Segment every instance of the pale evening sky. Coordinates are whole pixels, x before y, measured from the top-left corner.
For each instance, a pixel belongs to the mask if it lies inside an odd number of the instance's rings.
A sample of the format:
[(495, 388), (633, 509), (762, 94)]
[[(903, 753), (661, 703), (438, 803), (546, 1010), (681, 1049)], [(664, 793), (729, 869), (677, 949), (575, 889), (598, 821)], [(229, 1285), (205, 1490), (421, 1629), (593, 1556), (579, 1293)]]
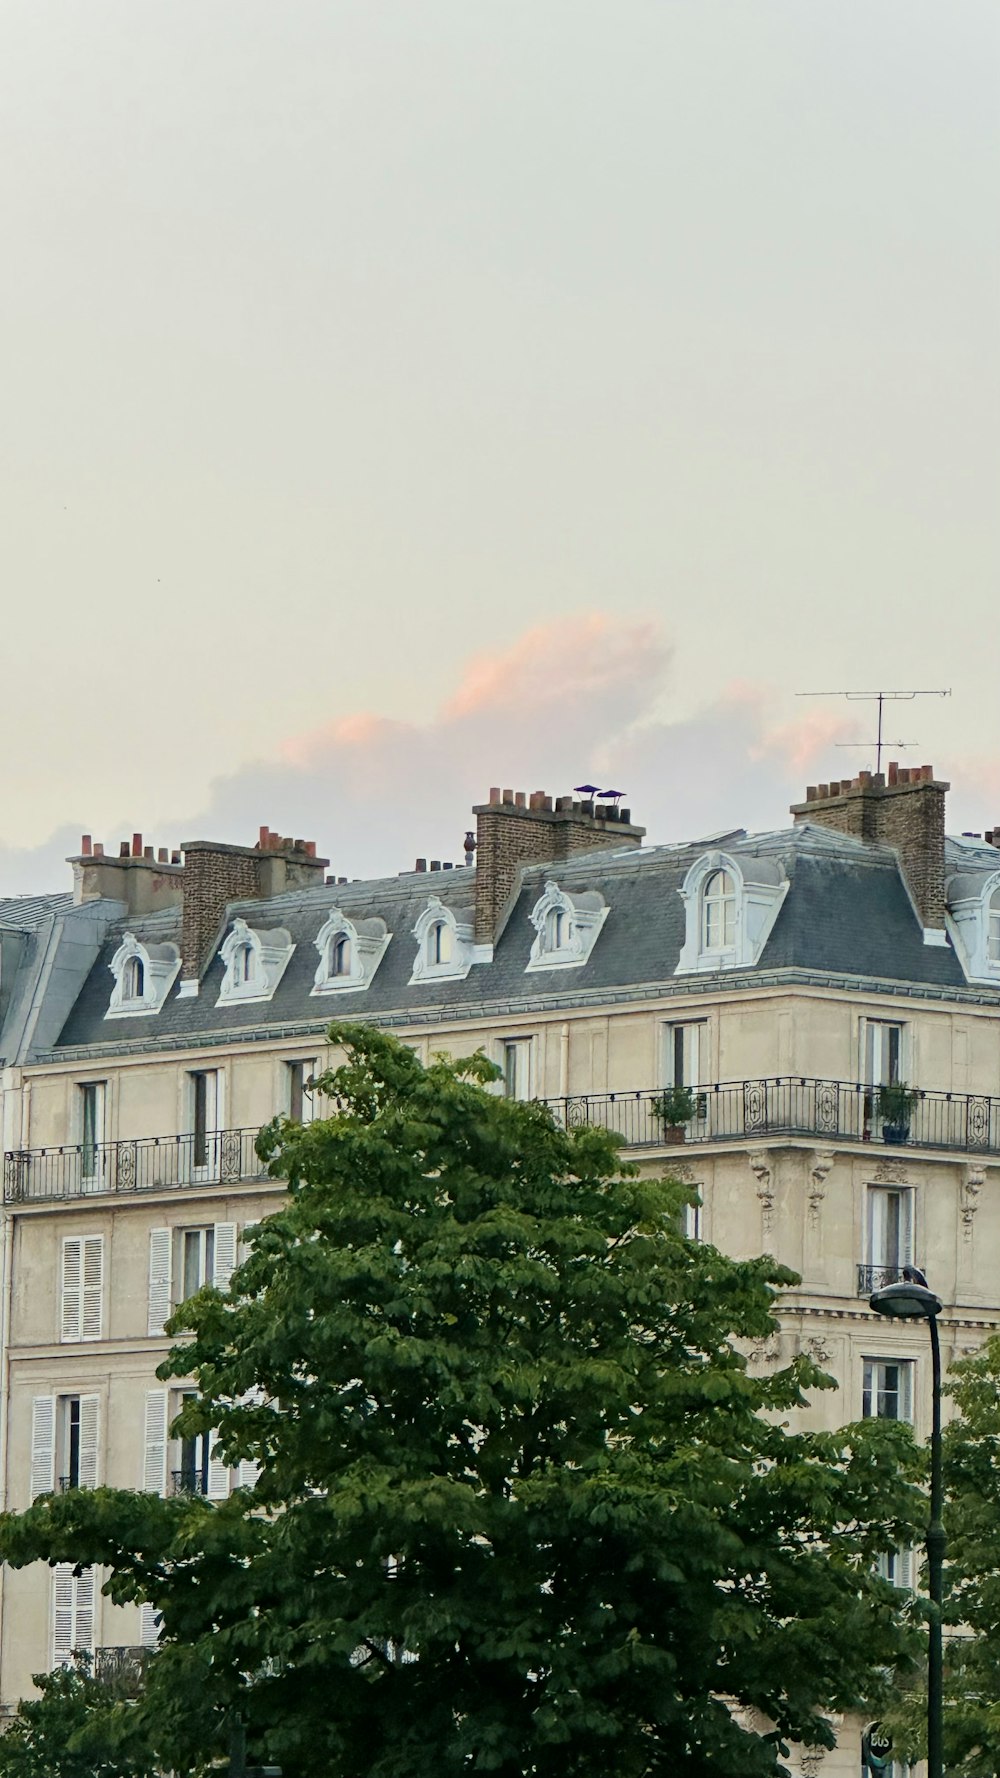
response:
[(859, 711), (797, 702), (794, 691), (816, 686), (953, 686), (952, 699), (902, 707), (887, 727), (953, 780), (952, 826), (1000, 825), (1000, 706), (995, 635), (1000, 575), (1000, 11), (989, 0), (336, 0), (6, 0), (0, 12), (0, 338), (0, 554), (4, 592), (2, 892), (69, 886), (61, 859), (85, 827), (110, 846), (135, 828), (159, 845), (199, 836), (252, 841), (261, 822), (316, 840), (349, 875), (409, 867), (416, 852), (459, 859), (468, 806), (494, 783), (561, 792), (596, 776), (622, 785), (653, 839), (688, 837), (730, 824), (778, 825), (803, 785), (871, 762), (833, 745), (868, 731)]

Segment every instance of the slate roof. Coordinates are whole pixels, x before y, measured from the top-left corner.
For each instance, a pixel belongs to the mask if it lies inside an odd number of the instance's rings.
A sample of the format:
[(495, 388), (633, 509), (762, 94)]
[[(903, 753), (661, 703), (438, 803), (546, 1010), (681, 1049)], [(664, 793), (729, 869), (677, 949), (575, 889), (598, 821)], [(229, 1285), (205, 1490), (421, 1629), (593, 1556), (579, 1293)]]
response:
[[(224, 967), (216, 955), (208, 966), (197, 998), (179, 997), (175, 986), (160, 1012), (149, 1017), (105, 1020), (112, 983), (108, 964), (126, 928), (151, 942), (180, 941), (180, 909), (115, 923), (62, 1030), (56, 1050), (96, 1045), (111, 1050), (274, 1033), (277, 1029), (320, 1029), (333, 1018), (374, 1018), (389, 1023), (466, 1016), (629, 997), (640, 991), (672, 995), (728, 987), (782, 970), (869, 980), (940, 992), (967, 987), (952, 946), (927, 946), (892, 850), (847, 838), (817, 825), (802, 823), (772, 834), (715, 836), (689, 844), (590, 853), (555, 866), (527, 869), (490, 963), (473, 966), (465, 980), (409, 983), (416, 951), (412, 928), (432, 893), (453, 907), (468, 907), (474, 891), (475, 867), (289, 892), (266, 902), (233, 902), (230, 909), (259, 929), (287, 926), (296, 948), (270, 1001), (216, 1006)], [(749, 970), (675, 976), (684, 934), (684, 910), (679, 889), (692, 863), (716, 846), (748, 862), (751, 856), (777, 857), (791, 884), (757, 965)], [(589, 959), (581, 968), (524, 974), (533, 938), (530, 912), (550, 875), (571, 892), (598, 888), (611, 909)], [(368, 989), (317, 996), (311, 993), (318, 957), (314, 940), (334, 905), (355, 920), (380, 914), (393, 937)]]
[(73, 904), (72, 892), (57, 892), (43, 895), (24, 895), (0, 899), (0, 927), (11, 928), (22, 931), (35, 931), (49, 917), (67, 911)]

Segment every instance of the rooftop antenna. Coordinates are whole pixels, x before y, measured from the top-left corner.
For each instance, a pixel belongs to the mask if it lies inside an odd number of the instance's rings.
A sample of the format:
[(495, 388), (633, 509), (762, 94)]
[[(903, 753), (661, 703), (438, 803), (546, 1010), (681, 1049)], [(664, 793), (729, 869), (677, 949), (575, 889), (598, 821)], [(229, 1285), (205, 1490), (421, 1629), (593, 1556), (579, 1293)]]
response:
[[(799, 692), (794, 695), (801, 697), (842, 697), (849, 701), (867, 701), (876, 702), (878, 707), (877, 734), (874, 744), (876, 748), (876, 774), (881, 773), (881, 758), (884, 747), (908, 748), (918, 743), (900, 740), (890, 741), (883, 735), (883, 716), (885, 703), (892, 701), (909, 701), (922, 696), (946, 697), (951, 695), (951, 688), (930, 690), (882, 690), (867, 692), (848, 690)], [(840, 743), (836, 745), (850, 748), (867, 747), (873, 744), (870, 740), (862, 743)]]

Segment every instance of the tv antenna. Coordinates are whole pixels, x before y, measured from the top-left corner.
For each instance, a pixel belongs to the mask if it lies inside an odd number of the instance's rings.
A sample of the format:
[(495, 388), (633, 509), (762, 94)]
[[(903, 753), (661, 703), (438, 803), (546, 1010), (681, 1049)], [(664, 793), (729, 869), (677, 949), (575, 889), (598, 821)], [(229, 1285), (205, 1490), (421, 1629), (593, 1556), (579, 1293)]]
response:
[[(841, 697), (849, 701), (868, 701), (878, 703), (877, 734), (874, 744), (876, 749), (876, 773), (881, 772), (881, 758), (884, 747), (910, 748), (918, 743), (902, 740), (889, 741), (884, 737), (883, 728), (884, 705), (889, 702), (902, 701), (909, 702), (916, 698), (926, 696), (946, 697), (951, 695), (951, 688), (928, 690), (881, 690), (869, 692), (848, 690), (799, 692), (794, 695), (801, 697)], [(859, 743), (837, 743), (838, 746), (853, 748), (868, 747), (872, 745), (871, 740)]]

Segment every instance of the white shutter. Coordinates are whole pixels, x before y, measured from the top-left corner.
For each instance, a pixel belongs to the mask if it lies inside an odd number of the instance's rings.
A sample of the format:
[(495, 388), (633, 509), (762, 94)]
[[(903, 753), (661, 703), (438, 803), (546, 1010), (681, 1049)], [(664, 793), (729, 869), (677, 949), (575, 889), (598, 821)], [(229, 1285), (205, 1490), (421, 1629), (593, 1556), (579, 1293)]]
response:
[(236, 1266), (237, 1225), (233, 1223), (216, 1223), (214, 1227), (214, 1261), (213, 1282), (216, 1288), (222, 1291), (228, 1291), (231, 1275)]
[(93, 1654), (94, 1642), (95, 1574), (94, 1568), (84, 1568), (75, 1579), (75, 1591), (73, 1615), (73, 1649)]
[(95, 1394), (80, 1396), (79, 1475), (79, 1486), (83, 1488), (95, 1488), (98, 1484), (98, 1460), (100, 1397)]
[(237, 1475), (237, 1485), (241, 1488), (254, 1489), (261, 1472), (261, 1464), (255, 1459), (243, 1459), (238, 1466)]
[(62, 1254), (61, 1304), (61, 1341), (77, 1341), (80, 1337), (82, 1315), (81, 1238), (77, 1237), (68, 1237), (63, 1239)]
[(172, 1273), (173, 1231), (167, 1227), (150, 1229), (149, 1244), (148, 1316), (147, 1332), (149, 1336), (163, 1335), (165, 1321), (172, 1311)]
[(144, 1455), (142, 1489), (147, 1492), (164, 1495), (166, 1491), (166, 1471), (168, 1416), (168, 1393), (166, 1389), (154, 1389), (147, 1392), (145, 1402)]
[(75, 1589), (72, 1564), (60, 1563), (53, 1566), (51, 1587), (52, 1609), (52, 1667), (66, 1664), (71, 1654), (73, 1645)]
[(238, 1262), (241, 1266), (250, 1256), (251, 1249), (248, 1243), (248, 1238), (259, 1225), (258, 1221), (243, 1223), (240, 1234), (238, 1253)]
[(55, 1445), (55, 1419), (56, 1401), (52, 1395), (34, 1397), (32, 1405), (32, 1423), (30, 1477), (30, 1494), (32, 1502), (41, 1494), (52, 1491), (54, 1483)]
[(140, 1606), (140, 1645), (144, 1648), (155, 1648), (158, 1644), (160, 1633), (160, 1615), (155, 1605), (147, 1602)]
[(104, 1240), (103, 1235), (84, 1236), (82, 1243), (82, 1291), (81, 1338), (85, 1340), (100, 1340), (102, 1333), (103, 1285), (103, 1258)]
[[(217, 1445), (213, 1442), (210, 1449), (208, 1469), (208, 1483), (207, 1492), (208, 1498), (215, 1500), (228, 1498), (230, 1490), (230, 1468), (216, 1455)], [(214, 1431), (206, 1435), (210, 1440), (215, 1441), (217, 1435)]]
[(900, 1192), (900, 1265), (912, 1265), (913, 1259), (914, 1191), (907, 1189)]

